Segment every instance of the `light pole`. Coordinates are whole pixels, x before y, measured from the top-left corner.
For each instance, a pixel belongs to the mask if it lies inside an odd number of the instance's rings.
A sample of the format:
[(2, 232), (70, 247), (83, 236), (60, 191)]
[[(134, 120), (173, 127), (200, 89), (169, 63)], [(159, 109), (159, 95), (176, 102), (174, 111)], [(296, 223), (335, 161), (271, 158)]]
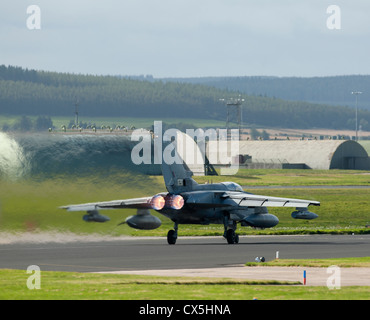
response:
[(79, 118), (78, 109), (79, 103), (78, 99), (76, 99), (75, 104), (75, 124), (78, 129), (79, 123)]
[(241, 136), (242, 118), (242, 111), (241, 106), (242, 104), (245, 100), (241, 98), (240, 94), (239, 97), (235, 99), (236, 98), (231, 98), (227, 100), (225, 99), (219, 99), (219, 101), (222, 101), (226, 103), (227, 109), (227, 114), (226, 125), (227, 131), (228, 133), (230, 128), (231, 114), (231, 108), (233, 108), (236, 112), (236, 119), (238, 127), (239, 133), (239, 141)]
[(359, 91), (354, 91), (350, 94), (352, 94), (356, 96), (356, 114), (355, 118), (356, 124), (356, 136), (355, 140), (358, 141), (358, 95), (363, 93)]

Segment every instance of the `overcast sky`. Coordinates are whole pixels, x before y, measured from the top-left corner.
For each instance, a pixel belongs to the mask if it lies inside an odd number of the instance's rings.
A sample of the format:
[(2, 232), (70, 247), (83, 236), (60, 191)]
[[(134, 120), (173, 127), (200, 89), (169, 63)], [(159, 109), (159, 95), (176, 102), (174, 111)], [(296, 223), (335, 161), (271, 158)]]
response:
[[(269, 75), (278, 76), (318, 76), (352, 74), (370, 74), (370, 0), (364, 0), (155, 0), (0, 0), (0, 64), (20, 66), (31, 69), (89, 74), (134, 75), (148, 74), (158, 77), (241, 76)], [(29, 5), (37, 5), (40, 9), (41, 29), (28, 29), (27, 20), (32, 16), (26, 12)], [(326, 22), (332, 15), (326, 11), (329, 5), (338, 5), (341, 14), (340, 29), (329, 29)]]

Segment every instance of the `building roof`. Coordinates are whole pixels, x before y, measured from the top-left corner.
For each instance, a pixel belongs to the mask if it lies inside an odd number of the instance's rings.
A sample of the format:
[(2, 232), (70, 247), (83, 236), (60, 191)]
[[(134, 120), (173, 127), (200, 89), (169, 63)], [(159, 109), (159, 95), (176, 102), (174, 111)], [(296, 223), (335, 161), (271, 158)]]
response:
[(370, 169), (363, 166), (362, 162), (366, 163), (369, 159), (366, 151), (359, 143), (349, 140), (291, 140), (283, 141), (270, 140), (266, 141), (241, 141), (239, 145), (239, 154), (252, 156), (252, 162), (264, 162), (298, 163), (305, 163), (309, 168), (316, 169)]

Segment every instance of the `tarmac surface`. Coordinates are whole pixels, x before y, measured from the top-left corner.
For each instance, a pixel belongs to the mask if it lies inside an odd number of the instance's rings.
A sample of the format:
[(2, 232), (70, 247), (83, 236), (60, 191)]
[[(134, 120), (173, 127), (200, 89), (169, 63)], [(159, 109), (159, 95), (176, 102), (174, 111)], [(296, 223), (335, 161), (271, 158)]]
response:
[[(242, 266), (238, 266), (219, 268), (188, 269), (154, 270), (128, 271), (105, 272), (103, 273), (144, 275), (165, 276), (189, 277), (222, 278), (243, 279), (254, 280), (268, 280), (298, 282), (310, 286), (330, 286), (334, 289), (343, 286), (370, 286), (370, 268), (337, 268), (333, 266), (329, 268), (303, 267), (266, 267), (262, 266), (258, 267), (246, 267)], [(306, 281), (304, 281), (304, 274), (306, 277)], [(338, 276), (339, 281), (334, 278)]]
[[(79, 236), (71, 234), (45, 234), (0, 235), (0, 268), (26, 270), (29, 265), (38, 265), (42, 271), (111, 272), (118, 273), (178, 276), (222, 277), (231, 278), (260, 279), (299, 281), (303, 282), (303, 268), (307, 272), (307, 285), (326, 285), (327, 280), (330, 275), (325, 268), (306, 268), (280, 267), (276, 268), (262, 267), (243, 267), (244, 263), (254, 261), (256, 257), (265, 257), (266, 261), (275, 259), (277, 250), (280, 258), (314, 259), (319, 258), (362, 257), (370, 255), (370, 235), (333, 235), (265, 236), (241, 236), (239, 245), (228, 245), (222, 237), (179, 237), (175, 245), (168, 245), (165, 238), (157, 237), (125, 237)], [(341, 285), (361, 285), (370, 286), (370, 268), (340, 268), (341, 274)]]

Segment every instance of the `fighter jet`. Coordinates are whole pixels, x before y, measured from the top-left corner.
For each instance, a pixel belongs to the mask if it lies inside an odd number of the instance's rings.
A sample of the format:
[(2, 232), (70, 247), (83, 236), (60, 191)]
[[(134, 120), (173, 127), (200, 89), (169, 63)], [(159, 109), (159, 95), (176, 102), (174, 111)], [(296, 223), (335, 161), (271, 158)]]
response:
[(239, 237), (236, 231), (238, 222), (243, 226), (249, 226), (257, 228), (270, 228), (276, 226), (279, 221), (276, 216), (268, 212), (267, 207), (280, 207), (297, 208), (291, 215), (296, 219), (314, 219), (318, 217), (315, 213), (308, 211), (308, 205), (319, 206), (321, 202), (315, 201), (255, 195), (244, 191), (238, 183), (228, 182), (205, 184), (199, 184), (192, 178), (193, 174), (185, 162), (168, 164), (163, 160), (162, 165), (162, 172), (167, 191), (146, 197), (121, 200), (70, 205), (59, 207), (68, 211), (84, 211), (88, 213), (82, 219), (88, 222), (105, 222), (111, 220), (106, 216), (100, 214), (99, 210), (125, 208), (137, 209), (137, 214), (129, 217), (125, 221), (130, 227), (143, 230), (155, 229), (161, 226), (161, 221), (158, 217), (151, 215), (150, 210), (154, 210), (174, 221), (174, 228), (167, 233), (167, 242), (171, 245), (175, 244), (178, 236), (178, 225), (183, 224), (199, 224), (203, 225), (216, 224), (224, 224), (224, 236), (228, 244), (239, 244)]

